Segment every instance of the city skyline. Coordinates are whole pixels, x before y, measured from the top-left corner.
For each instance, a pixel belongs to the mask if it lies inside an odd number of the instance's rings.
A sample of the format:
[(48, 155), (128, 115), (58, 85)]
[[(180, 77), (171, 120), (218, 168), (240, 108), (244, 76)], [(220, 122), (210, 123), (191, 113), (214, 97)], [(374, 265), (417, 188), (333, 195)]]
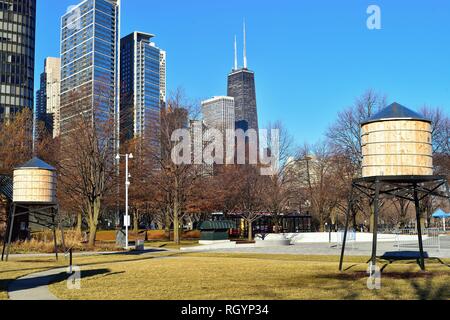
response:
[[(257, 74), (257, 88), (258, 111), (262, 127), (270, 121), (281, 120), (299, 143), (321, 139), (337, 113), (351, 103), (369, 88), (386, 95), (388, 102), (397, 100), (416, 110), (424, 104), (448, 109), (450, 98), (448, 71), (450, 62), (444, 57), (450, 53), (450, 47), (442, 38), (443, 32), (448, 26), (448, 5), (435, 1), (425, 4), (413, 1), (406, 6), (385, 1), (378, 1), (382, 11), (382, 30), (369, 31), (366, 26), (368, 3), (338, 5), (330, 1), (307, 2), (282, 1), (282, 9), (269, 10), (269, 2), (262, 1), (257, 10), (253, 10), (250, 1), (239, 5), (240, 10), (235, 10), (237, 5), (234, 0), (226, 4), (213, 4), (201, 1), (189, 5), (173, 1), (151, 4), (146, 1), (122, 2), (122, 36), (137, 29), (158, 34), (159, 45), (170, 52), (168, 74), (168, 92), (182, 86), (190, 97), (200, 100), (219, 94), (226, 94), (226, 80), (223, 75), (229, 72), (233, 65), (233, 47), (234, 35), (238, 34), (238, 42), (242, 44), (242, 19), (246, 19), (249, 42), (248, 51), (250, 66)], [(42, 1), (38, 4), (38, 15), (47, 17), (37, 28), (41, 30), (59, 22), (52, 17), (62, 15), (67, 6), (77, 1), (61, 1), (56, 4)], [(51, 42), (56, 40), (50, 28), (48, 32), (38, 33), (37, 46), (37, 61), (43, 61), (40, 57), (58, 55)], [(198, 68), (208, 70), (208, 77), (198, 77)], [(202, 21), (185, 16), (186, 11), (202, 17)], [(145, 14), (151, 7), (152, 19), (144, 19)], [(413, 23), (404, 25), (406, 15)], [(41, 65), (37, 63), (37, 73), (41, 73)], [(320, 10), (324, 5), (328, 8), (325, 13)]]

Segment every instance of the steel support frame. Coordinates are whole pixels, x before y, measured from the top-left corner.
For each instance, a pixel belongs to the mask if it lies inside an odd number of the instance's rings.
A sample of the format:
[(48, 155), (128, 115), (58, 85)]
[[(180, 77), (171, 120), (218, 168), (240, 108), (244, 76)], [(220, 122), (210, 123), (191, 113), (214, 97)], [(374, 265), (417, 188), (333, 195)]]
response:
[[(420, 256), (419, 261), (421, 270), (425, 270), (425, 264), (422, 235), (421, 214), (419, 206), (421, 201), (428, 196), (434, 196), (447, 198), (450, 205), (450, 188), (447, 180), (445, 176), (406, 176), (402, 177), (394, 176), (378, 176), (365, 178), (355, 179), (352, 184), (348, 206), (346, 211), (345, 226), (343, 242), (339, 265), (339, 270), (343, 272), (343, 266), (350, 215), (352, 213), (355, 200), (355, 191), (358, 191), (368, 198), (374, 204), (374, 222), (371, 261), (372, 266), (371, 271), (376, 264), (377, 254), (376, 256), (377, 246), (379, 209), (379, 203), (381, 196), (386, 195), (404, 199), (415, 203), (416, 215)], [(447, 188), (445, 193), (438, 192), (438, 189), (444, 186)], [(428, 188), (427, 184), (434, 184)], [(409, 193), (412, 197), (407, 197)]]
[[(48, 224), (43, 224), (39, 222), (39, 218), (35, 224), (42, 226), (42, 227), (52, 229), (54, 241), (54, 252), (57, 261), (58, 257), (57, 238), (56, 231), (58, 227), (60, 228), (62, 240), (62, 245), (65, 252), (65, 245), (63, 227), (58, 215), (59, 210), (58, 205), (48, 205), (32, 204), (28, 205), (16, 203), (12, 203), (9, 217), (5, 234), (6, 241), (4, 241), (3, 246), (2, 252), (1, 261), (8, 261), (9, 257), (13, 231), (14, 227), (15, 218), (24, 215), (28, 215), (38, 217), (40, 216), (50, 218), (52, 223)], [(17, 213), (17, 208), (22, 208), (28, 210), (25, 212)], [(56, 220), (58, 217), (58, 221)]]

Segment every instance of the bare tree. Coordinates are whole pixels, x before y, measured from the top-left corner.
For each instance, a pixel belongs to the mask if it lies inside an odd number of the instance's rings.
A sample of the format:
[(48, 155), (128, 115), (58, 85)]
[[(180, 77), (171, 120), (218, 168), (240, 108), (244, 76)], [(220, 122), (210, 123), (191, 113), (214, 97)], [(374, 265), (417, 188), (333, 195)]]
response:
[(272, 130), (278, 130), (278, 146), (279, 156), (278, 163), (272, 175), (268, 176), (267, 183), (268, 190), (267, 195), (268, 210), (275, 216), (275, 222), (278, 230), (280, 229), (278, 225), (279, 221), (278, 217), (290, 209), (289, 204), (293, 201), (295, 201), (298, 195), (295, 189), (295, 175), (293, 175), (291, 169), (294, 162), (293, 146), (294, 142), (292, 137), (280, 121), (270, 124), (266, 127), (269, 133), (268, 142), (268, 150), (271, 151), (273, 149), (271, 135)]
[(59, 167), (61, 186), (65, 191), (66, 194), (73, 194), (76, 200), (81, 201), (81, 206), (86, 215), (89, 228), (89, 245), (94, 247), (99, 219), (103, 209), (103, 205), (107, 195), (113, 186), (115, 174), (114, 157), (113, 151), (114, 145), (114, 139), (112, 139), (114, 132), (114, 127), (111, 122), (97, 122), (94, 126), (91, 116), (81, 116), (72, 122), (72, 130), (62, 137), (63, 141), (61, 148), (61, 159), (59, 163)]
[(201, 172), (200, 168), (189, 163), (178, 164), (174, 162), (171, 156), (172, 152), (179, 141), (172, 140), (174, 131), (178, 129), (187, 129), (189, 120), (197, 115), (199, 108), (196, 103), (186, 98), (183, 90), (179, 89), (173, 93), (169, 99), (167, 110), (163, 110), (161, 116), (161, 156), (158, 158), (159, 174), (155, 176), (155, 184), (158, 188), (158, 194), (155, 198), (161, 211), (165, 212), (166, 219), (166, 230), (173, 223), (174, 235), (174, 243), (180, 244), (180, 234), (181, 222), (186, 212), (185, 207), (188, 200), (192, 195), (191, 190), (197, 179), (201, 178)]
[(369, 90), (356, 100), (353, 106), (347, 108), (343, 111), (338, 113), (338, 116), (336, 121), (329, 129), (326, 134), (330, 144), (336, 153), (347, 155), (358, 170), (358, 174), (360, 174), (362, 161), (361, 136), (361, 123), (386, 106), (386, 97), (378, 94), (371, 90)]
[(248, 230), (248, 240), (253, 241), (253, 223), (262, 217), (262, 213), (267, 212), (269, 206), (267, 200), (267, 194), (268, 190), (267, 186), (270, 179), (269, 177), (260, 175), (259, 169), (257, 166), (247, 165), (236, 165), (234, 166), (230, 166), (225, 172), (229, 180), (231, 177), (232, 181), (227, 186), (228, 188), (226, 198), (228, 203), (232, 208), (231, 213), (239, 215), (247, 222)]

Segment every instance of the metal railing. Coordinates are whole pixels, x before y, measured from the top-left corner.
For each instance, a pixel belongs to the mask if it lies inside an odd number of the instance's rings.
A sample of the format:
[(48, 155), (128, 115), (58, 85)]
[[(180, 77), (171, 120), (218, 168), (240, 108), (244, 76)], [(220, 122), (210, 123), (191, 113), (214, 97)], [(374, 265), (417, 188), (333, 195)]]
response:
[[(418, 249), (418, 238), (417, 240), (418, 233), (415, 228), (407, 228), (403, 229), (399, 229), (395, 231), (396, 241), (396, 245), (398, 250), (402, 249)], [(427, 228), (423, 230), (423, 248), (429, 250), (434, 249), (440, 252), (441, 248), (441, 244), (440, 239), (441, 232), (439, 228)], [(409, 239), (404, 236), (415, 236)]]

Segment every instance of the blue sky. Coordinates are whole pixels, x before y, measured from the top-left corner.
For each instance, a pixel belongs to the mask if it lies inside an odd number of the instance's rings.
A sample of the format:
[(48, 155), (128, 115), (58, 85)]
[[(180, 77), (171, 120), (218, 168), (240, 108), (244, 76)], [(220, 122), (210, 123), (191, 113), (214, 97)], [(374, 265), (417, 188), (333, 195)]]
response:
[[(307, 0), (230, 0), (224, 1), (202, 0), (122, 0), (122, 36), (136, 30), (156, 34), (155, 43), (168, 52), (168, 90), (183, 87), (190, 97), (197, 99), (226, 94), (226, 78), (233, 65), (233, 48), (234, 34), (238, 36), (239, 50), (242, 50), (242, 22), (245, 17), (247, 23), (248, 53), (249, 68), (255, 71), (256, 77), (259, 118), (261, 125), (280, 119), (294, 136), (298, 144), (319, 140), (335, 118), (338, 111), (353, 103), (355, 99), (369, 89), (386, 94), (390, 103), (396, 101), (415, 110), (423, 105), (439, 106), (450, 113), (450, 1), (440, 0)], [(59, 56), (59, 33), (60, 17), (69, 5), (76, 4), (78, 0), (38, 0), (36, 64), (36, 77), (42, 72), (44, 57)], [(380, 5), (382, 15), (382, 30), (367, 30), (367, 7), (372, 4)]]

